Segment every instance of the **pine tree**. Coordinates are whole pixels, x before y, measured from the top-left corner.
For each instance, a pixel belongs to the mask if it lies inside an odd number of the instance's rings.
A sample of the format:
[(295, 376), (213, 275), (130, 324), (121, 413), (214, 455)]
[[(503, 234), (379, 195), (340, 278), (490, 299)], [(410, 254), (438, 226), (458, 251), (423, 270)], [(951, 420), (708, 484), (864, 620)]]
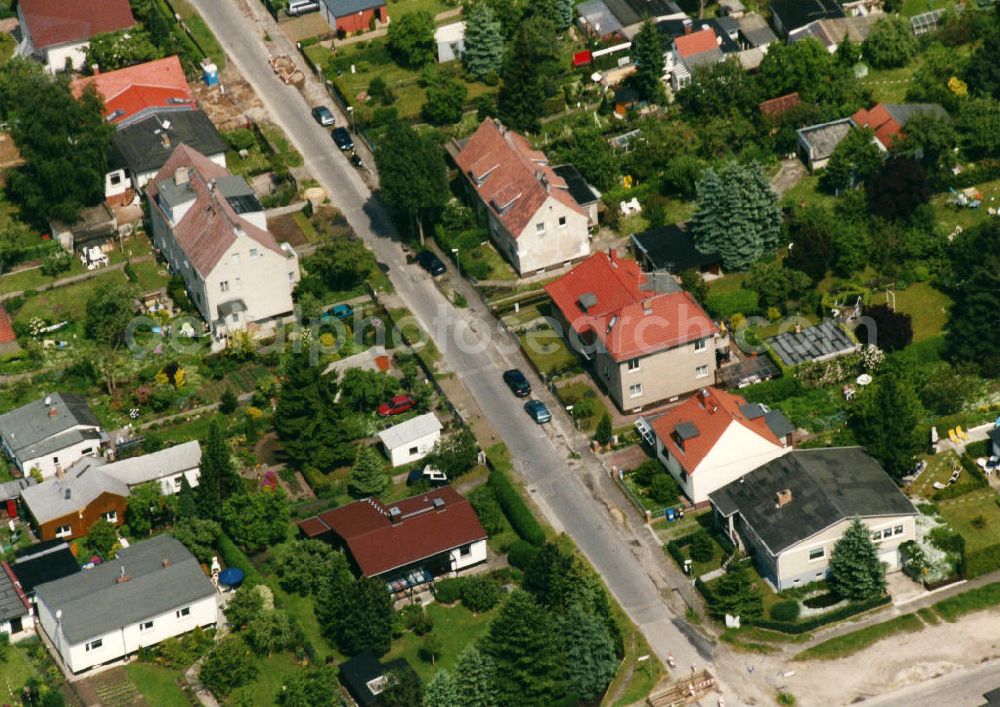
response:
[(727, 572), (718, 580), (715, 589), (716, 600), (712, 607), (713, 613), (720, 619), (727, 615), (738, 616), (745, 620), (761, 616), (763, 609), (763, 602), (760, 592), (753, 587), (745, 562), (741, 557), (730, 562)]
[(234, 466), (226, 433), (218, 419), (213, 421), (210, 426), (208, 438), (204, 444), (200, 465), (200, 473), (196, 496), (198, 512), (204, 518), (218, 519), (223, 501), (241, 488), (241, 480)]
[(176, 518), (180, 520), (194, 518), (198, 517), (198, 508), (195, 493), (187, 479), (186, 475), (181, 475), (181, 488), (178, 494), (178, 500), (176, 508)]
[(493, 658), (497, 667), (496, 688), (500, 702), (510, 704), (552, 704), (564, 696), (567, 685), (565, 664), (551, 615), (526, 592), (518, 590), (510, 594), (490, 628), (488, 639), (483, 644), (483, 650)]
[(499, 73), (503, 64), (504, 40), (502, 26), (491, 7), (484, 1), (480, 0), (469, 7), (466, 13), (466, 29), (464, 39), (464, 49), (463, 62), (466, 69), (477, 79), (482, 80), (491, 72)]
[(605, 412), (600, 419), (596, 428), (594, 438), (600, 444), (607, 444), (611, 442), (613, 435), (612, 421), (609, 414)]
[(609, 684), (617, 669), (618, 662), (614, 642), (606, 624), (601, 618), (585, 612), (577, 605), (559, 615), (558, 631), (573, 693), (583, 701), (599, 696)]
[(650, 102), (659, 103), (663, 102), (665, 98), (665, 91), (662, 79), (664, 72), (663, 49), (659, 32), (651, 20), (647, 19), (633, 39), (631, 54), (636, 66), (636, 72), (630, 77), (631, 84), (639, 94), (642, 99)]
[(867, 528), (858, 518), (854, 518), (845, 533), (835, 545), (830, 561), (830, 586), (839, 595), (852, 600), (859, 601), (881, 597), (885, 591), (885, 568), (878, 558), (877, 551)]
[(365, 446), (360, 449), (350, 474), (349, 485), (349, 490), (352, 495), (358, 498), (377, 496), (384, 492), (390, 482), (390, 478), (385, 472), (384, 460), (378, 451), (372, 447)]
[(423, 701), (423, 707), (450, 707), (461, 704), (469, 704), (460, 702), (456, 683), (446, 670), (439, 670), (429, 682), (424, 692)]
[(474, 644), (470, 644), (460, 653), (454, 674), (462, 677), (456, 683), (458, 698), (454, 704), (467, 705), (475, 705), (479, 707), (495, 707), (499, 704), (496, 695), (496, 685), (497, 679), (496, 666), (491, 657), (481, 652)]
[(866, 451), (878, 460), (888, 474), (897, 480), (908, 473), (912, 467), (914, 458), (922, 444), (922, 438), (917, 429), (922, 413), (922, 407), (912, 384), (897, 373), (891, 372), (881, 377), (874, 390), (868, 390), (855, 402), (850, 413), (849, 424), (859, 442), (865, 447)]
[(219, 411), (223, 414), (228, 415), (234, 412), (238, 406), (238, 398), (231, 388), (227, 387), (220, 396), (219, 407)]
[(691, 227), (697, 249), (703, 253), (719, 253), (726, 270), (743, 270), (775, 248), (780, 240), (782, 217), (777, 198), (759, 165), (743, 165), (731, 160), (717, 168), (706, 168), (697, 186), (697, 207)]
[(537, 28), (538, 23), (552, 27), (546, 22), (540, 22), (539, 18), (534, 18), (535, 27), (529, 22), (523, 22), (518, 29), (503, 72), (503, 81), (498, 98), (498, 109), (500, 117), (505, 124), (515, 130), (538, 133), (545, 99), (543, 54), (545, 49), (536, 45), (542, 33)]

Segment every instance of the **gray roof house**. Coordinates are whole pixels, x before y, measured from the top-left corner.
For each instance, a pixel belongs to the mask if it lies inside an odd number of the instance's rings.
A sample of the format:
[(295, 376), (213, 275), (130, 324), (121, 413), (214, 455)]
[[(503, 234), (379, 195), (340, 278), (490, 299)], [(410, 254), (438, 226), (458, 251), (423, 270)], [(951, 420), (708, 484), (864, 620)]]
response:
[(180, 474), (186, 474), (192, 488), (197, 486), (201, 454), (200, 442), (195, 440), (167, 448), (148, 454), (105, 464), (99, 468), (104, 474), (124, 483), (130, 488), (146, 482), (157, 481), (161, 483), (163, 494), (168, 495), (180, 490)]
[(798, 151), (802, 160), (811, 171), (824, 168), (832, 155), (835, 148), (855, 126), (851, 118), (845, 118), (830, 122), (806, 127), (797, 130)]
[(37, 466), (45, 479), (55, 474), (57, 466), (68, 466), (84, 455), (93, 453), (98, 449), (102, 435), (99, 421), (83, 397), (75, 394), (56, 393), (0, 415), (0, 443), (6, 456), (13, 461), (23, 475)]
[(877, 462), (859, 447), (790, 451), (709, 494), (716, 521), (734, 542), (748, 550), (757, 563), (762, 575), (779, 590), (826, 577), (829, 558), (836, 543), (854, 518), (858, 518), (868, 527), (881, 559), (891, 571), (900, 567), (899, 545), (915, 538), (916, 509)]
[(105, 493), (124, 498), (129, 497), (129, 488), (126, 483), (104, 472), (99, 459), (93, 458), (83, 458), (55, 478), (46, 481), (40, 484), (23, 489), (21, 493), (22, 499), (32, 517), (40, 527), (64, 517), (83, 512), (90, 504)]
[(34, 625), (30, 602), (8, 563), (3, 561), (0, 570), (0, 633), (7, 633), (11, 640), (18, 640), (29, 635), (34, 635), (32, 629)]
[(86, 572), (39, 585), (35, 591), (40, 623), (59, 659), (74, 674), (94, 666), (118, 660), (139, 650), (198, 627), (214, 625), (218, 618), (216, 589), (195, 558), (180, 542), (168, 535), (161, 535), (120, 550), (116, 558)]

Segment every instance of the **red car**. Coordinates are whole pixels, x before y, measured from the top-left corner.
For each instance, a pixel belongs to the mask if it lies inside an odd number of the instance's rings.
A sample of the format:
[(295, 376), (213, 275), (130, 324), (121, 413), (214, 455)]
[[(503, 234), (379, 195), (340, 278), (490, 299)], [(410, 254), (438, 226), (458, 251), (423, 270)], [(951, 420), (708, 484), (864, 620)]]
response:
[(390, 401), (380, 404), (377, 409), (378, 416), (386, 417), (401, 414), (410, 410), (416, 405), (416, 401), (409, 395), (400, 395), (393, 397)]

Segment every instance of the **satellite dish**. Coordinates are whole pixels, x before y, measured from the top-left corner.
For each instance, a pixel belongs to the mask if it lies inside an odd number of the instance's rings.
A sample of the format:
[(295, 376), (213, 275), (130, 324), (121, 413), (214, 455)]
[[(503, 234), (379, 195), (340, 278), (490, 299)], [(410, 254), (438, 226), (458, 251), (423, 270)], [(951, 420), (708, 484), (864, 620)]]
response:
[(61, 609), (57, 609), (55, 616), (57, 621), (60, 621), (62, 617), (62, 613), (63, 613)]

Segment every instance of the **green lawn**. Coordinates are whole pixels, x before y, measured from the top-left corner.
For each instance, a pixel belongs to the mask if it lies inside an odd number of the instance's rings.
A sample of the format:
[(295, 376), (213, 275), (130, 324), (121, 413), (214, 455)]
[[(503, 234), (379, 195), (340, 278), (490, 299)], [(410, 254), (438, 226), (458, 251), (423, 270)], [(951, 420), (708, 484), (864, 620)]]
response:
[[(955, 499), (937, 502), (942, 517), (953, 529), (964, 537), (968, 554), (1000, 542), (1000, 508), (997, 504), (998, 495), (989, 488), (982, 488)], [(963, 470), (963, 476), (968, 475)]]
[(934, 10), (939, 9), (953, 7), (955, 3), (953, 0), (904, 0), (900, 13), (903, 17), (908, 18)]
[(302, 231), (307, 241), (311, 243), (316, 243), (320, 241), (320, 236), (310, 219), (303, 211), (293, 213), (292, 218)]
[(258, 672), (254, 680), (230, 694), (222, 703), (226, 705), (243, 705), (247, 704), (266, 705), (277, 704), (277, 697), (286, 681), (291, 674), (302, 670), (302, 668), (289, 653), (282, 653), (258, 660)]
[(951, 299), (945, 294), (935, 289), (929, 282), (914, 283), (907, 289), (895, 292), (895, 304), (897, 311), (911, 315), (913, 328), (913, 342), (918, 343), (935, 337), (941, 334), (947, 323), (948, 317), (947, 312), (952, 303)]
[[(397, 18), (403, 15), (421, 11), (427, 11), (434, 15), (438, 14), (454, 7), (443, 0), (389, 0), (388, 7), (389, 18)], [(457, 21), (461, 18), (457, 17), (447, 21)]]
[(937, 602), (933, 607), (942, 618), (949, 622), (953, 622), (965, 614), (994, 607), (1000, 603), (1000, 582), (995, 582)]
[(138, 279), (138, 286), (142, 292), (149, 292), (163, 288), (165, 288), (170, 279), (170, 276), (165, 266), (159, 264), (154, 261), (143, 261), (145, 262), (133, 263), (131, 267)]
[(924, 624), (917, 615), (911, 613), (824, 641), (798, 654), (795, 660), (833, 660), (846, 657), (863, 650), (883, 639), (901, 633), (908, 633), (920, 631), (924, 628)]
[(23, 647), (19, 645), (14, 645), (8, 649), (6, 659), (0, 662), (0, 694), (6, 693), (12, 698), (12, 702), (16, 702), (13, 698), (27, 681), (38, 672), (27, 655)]
[(708, 283), (710, 293), (720, 293), (741, 290), (748, 274), (744, 272), (739, 272), (726, 275), (720, 278), (715, 279)]
[(163, 667), (140, 662), (134, 662), (126, 666), (126, 671), (130, 679), (146, 699), (149, 704), (159, 707), (188, 707), (190, 703), (188, 698), (181, 689), (177, 682), (181, 675), (180, 671), (172, 670)]
[(305, 637), (312, 645), (319, 661), (323, 661), (329, 656), (334, 656), (337, 661), (344, 659), (327, 641), (323, 635), (314, 613), (314, 599), (310, 596), (303, 596), (285, 591), (273, 576), (267, 576), (264, 580), (274, 593), (276, 606), (286, 611), (291, 618), (295, 619), (301, 628)]
[(835, 197), (820, 190), (819, 186), (820, 176), (811, 174), (806, 176), (796, 185), (783, 194), (781, 201), (783, 206), (793, 206), (797, 207), (801, 205), (810, 206), (814, 205), (832, 207), (836, 201)]
[(33, 317), (45, 318), (55, 322), (65, 320), (74, 321), (81, 320), (84, 314), (87, 300), (94, 291), (105, 282), (128, 282), (123, 273), (118, 271), (107, 271), (105, 275), (64, 287), (52, 292), (45, 292), (28, 299), (15, 317), (16, 321), (27, 323)]
[(592, 406), (594, 413), (588, 416), (577, 418), (580, 429), (589, 433), (594, 432), (599, 421), (607, 411), (606, 407), (598, 397), (596, 392), (589, 384), (579, 381), (559, 387), (559, 397), (565, 405), (571, 405), (575, 406), (582, 400), (589, 400), (585, 405)]
[(905, 102), (907, 92), (914, 73), (919, 64), (919, 58), (906, 66), (895, 69), (871, 69), (869, 74), (861, 82), (871, 89), (875, 102), (901, 103)]
[(526, 355), (535, 365), (540, 372), (549, 376), (575, 369), (580, 366), (580, 359), (570, 348), (565, 339), (547, 325), (543, 325), (540, 329), (533, 329), (520, 335), (521, 346)]
[(382, 660), (387, 661), (401, 657), (405, 658), (425, 682), (430, 680), (436, 671), (442, 669), (449, 670), (453, 669), (459, 655), (466, 646), (475, 642), (487, 633), (490, 623), (499, 609), (495, 609), (476, 615), (462, 605), (448, 607), (433, 603), (426, 607), (427, 613), (433, 618), (434, 624), (433, 632), (441, 639), (441, 653), (433, 665), (420, 655), (421, 637), (411, 632), (407, 632), (399, 639), (394, 642), (390, 651)]
[(517, 274), (512, 267), (497, 251), (491, 243), (487, 242), (478, 246), (472, 250), (468, 257), (474, 260), (484, 260), (489, 266), (488, 280), (496, 280), (513, 281), (517, 279)]
[(983, 197), (981, 206), (976, 209), (954, 206), (954, 196), (949, 192), (936, 195), (931, 199), (931, 203), (934, 208), (936, 219), (942, 230), (947, 233), (952, 233), (957, 226), (967, 230), (990, 219), (987, 209), (991, 207), (1000, 208), (1000, 180), (994, 180), (975, 186)]

